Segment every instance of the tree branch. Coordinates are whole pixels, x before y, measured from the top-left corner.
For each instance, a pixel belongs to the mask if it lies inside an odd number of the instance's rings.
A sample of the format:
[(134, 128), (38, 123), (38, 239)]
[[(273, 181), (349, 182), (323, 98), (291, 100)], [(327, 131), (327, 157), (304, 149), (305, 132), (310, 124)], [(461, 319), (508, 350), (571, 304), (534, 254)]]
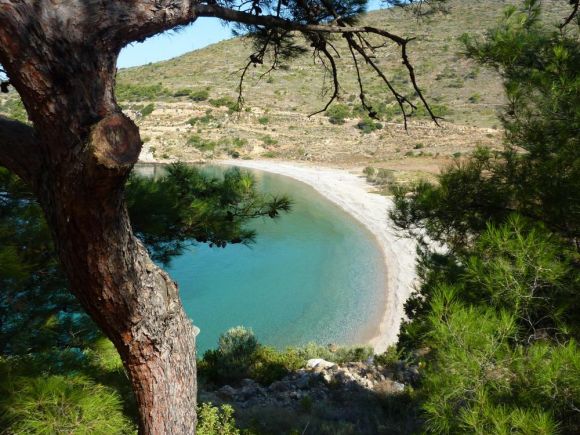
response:
[(284, 19), (271, 15), (253, 15), (215, 5), (200, 4), (195, 6), (195, 12), (198, 17), (215, 17), (228, 21), (257, 26), (274, 27), (306, 33), (330, 33), (353, 34), (366, 33), (379, 35), (389, 39), (400, 45), (404, 44), (408, 40), (384, 30), (368, 26), (351, 26), (343, 27), (333, 24), (305, 24)]
[(40, 155), (38, 151), (39, 144), (33, 128), (21, 122), (15, 121), (0, 115), (0, 165), (4, 166), (15, 173), (27, 183), (32, 185), (36, 175), (40, 169), (41, 164), (39, 159)]

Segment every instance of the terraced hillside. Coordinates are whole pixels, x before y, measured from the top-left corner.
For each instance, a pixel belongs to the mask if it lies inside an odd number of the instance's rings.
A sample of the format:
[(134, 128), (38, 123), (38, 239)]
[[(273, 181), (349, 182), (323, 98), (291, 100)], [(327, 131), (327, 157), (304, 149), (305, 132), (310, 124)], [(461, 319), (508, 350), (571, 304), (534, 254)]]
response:
[[(340, 98), (328, 114), (307, 115), (324, 107), (328, 94), (323, 94), (328, 80), (321, 65), (310, 54), (294, 60), (263, 76), (270, 66), (265, 65), (250, 69), (244, 88), (245, 105), (240, 113), (234, 112), (240, 72), (252, 50), (247, 38), (231, 39), (168, 61), (122, 70), (118, 73), (117, 96), (127, 113), (135, 118), (140, 127), (145, 145), (142, 155), (143, 160), (201, 160), (227, 156), (246, 158), (278, 158), (307, 160), (352, 166), (369, 164), (408, 171), (433, 172), (457, 155), (469, 153), (476, 145), (497, 146), (501, 141), (497, 109), (504, 103), (499, 78), (493, 71), (479, 67), (462, 57), (459, 38), (463, 33), (482, 34), (496, 23), (506, 5), (515, 1), (485, 0), (480, 1), (452, 0), (446, 13), (438, 11), (418, 19), (409, 12), (398, 8), (371, 12), (362, 17), (362, 23), (386, 29), (399, 35), (416, 37), (409, 47), (410, 58), (416, 69), (419, 84), (435, 110), (446, 118), (441, 129), (426, 119), (424, 110), (420, 110), (405, 133), (394, 100), (379, 80), (368, 70), (363, 79), (374, 107), (379, 109), (381, 119), (379, 123), (367, 119), (360, 113), (355, 71), (341, 38), (337, 36), (335, 45), (343, 55), (338, 61), (342, 87)], [(413, 94), (395, 46), (383, 51), (377, 61), (397, 87), (409, 95)], [(561, 6), (551, 1), (544, 1), (546, 14), (552, 21), (563, 16)], [(24, 117), (14, 99), (0, 100), (0, 110)]]

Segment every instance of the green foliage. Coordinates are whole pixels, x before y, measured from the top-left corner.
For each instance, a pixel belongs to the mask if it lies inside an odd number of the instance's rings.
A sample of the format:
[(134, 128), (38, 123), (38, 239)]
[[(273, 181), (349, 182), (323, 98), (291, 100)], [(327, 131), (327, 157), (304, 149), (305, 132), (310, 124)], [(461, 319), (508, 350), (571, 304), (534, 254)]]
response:
[(314, 343), (310, 343), (304, 346), (291, 349), (295, 353), (306, 362), (308, 359), (319, 358), (338, 363), (342, 363), (360, 361), (365, 361), (372, 357), (374, 353), (372, 348), (367, 346), (359, 346), (349, 347), (345, 346), (332, 349), (327, 346), (322, 346)]
[(68, 292), (66, 282), (60, 270), (49, 231), (40, 208), (26, 185), (17, 177), (4, 168), (0, 168), (0, 259), (2, 266), (0, 270), (0, 348), (0, 354), (22, 354), (49, 350), (57, 340), (62, 346), (74, 346), (80, 341), (90, 339), (94, 333), (91, 323), (86, 316), (77, 314), (80, 309), (74, 297)]
[(131, 392), (125, 375), (102, 377), (103, 373), (113, 373), (92, 368), (92, 357), (85, 357), (82, 353), (69, 351), (61, 353), (28, 355), (21, 357), (0, 358), (0, 425), (9, 433), (26, 433), (37, 434), (66, 432), (84, 434), (97, 433), (132, 434), (137, 431), (123, 408), (123, 400)]
[(258, 118), (258, 122), (262, 125), (267, 125), (269, 122), (270, 121), (268, 117), (267, 116), (263, 116)]
[(155, 109), (155, 107), (153, 103), (149, 103), (143, 109), (142, 108), (140, 112), (143, 117), (145, 117), (151, 114)]
[(442, 287), (436, 293), (431, 304), (430, 325), (430, 342), (437, 351), (437, 356), (431, 365), (425, 378), (424, 389), (429, 392), (429, 398), (424, 405), (427, 415), (428, 427), (435, 432), (456, 432), (465, 429), (471, 432), (507, 433), (514, 429), (521, 433), (555, 433), (560, 419), (572, 419), (580, 397), (580, 382), (574, 378), (580, 367), (580, 352), (573, 340), (563, 345), (536, 342), (531, 345), (522, 343), (514, 346), (514, 341), (519, 342), (516, 316), (504, 310), (498, 311), (491, 308), (466, 306), (457, 300), (455, 289)]
[(191, 91), (187, 88), (183, 88), (174, 92), (173, 95), (174, 97), (178, 97), (189, 96)]
[(209, 90), (207, 89), (202, 89), (200, 90), (192, 90), (189, 94), (190, 99), (197, 102), (206, 101), (209, 97)]
[[(542, 220), (560, 232), (564, 232), (570, 237), (577, 237), (580, 233), (580, 211), (576, 206), (580, 201), (580, 138), (578, 132), (580, 128), (580, 69), (580, 44), (574, 31), (566, 32), (551, 32), (543, 27), (540, 18), (540, 3), (534, 0), (527, 0), (521, 10), (511, 7), (507, 9), (502, 24), (490, 31), (485, 42), (464, 36), (467, 54), (482, 64), (491, 66), (500, 72), (504, 80), (509, 106), (503, 117), (503, 123), (507, 133), (506, 149), (503, 156), (506, 162), (494, 171), (502, 173), (507, 182), (516, 186), (527, 186), (513, 193), (513, 199), (525, 215), (530, 215)], [(527, 152), (523, 154), (518, 149), (523, 149)]]
[(22, 122), (28, 122), (28, 115), (20, 98), (15, 97), (5, 100), (4, 104), (0, 104), (0, 111), (6, 114), (10, 118), (12, 118)]
[(268, 146), (272, 146), (278, 144), (278, 141), (272, 138), (271, 136), (267, 135), (265, 136), (263, 136), (262, 139), (263, 143)]
[(219, 337), (218, 346), (218, 352), (220, 353), (221, 363), (229, 370), (233, 370), (237, 367), (243, 370), (253, 362), (254, 356), (258, 347), (258, 342), (252, 330), (239, 326), (229, 330)]
[[(522, 9), (508, 8), (501, 24), (489, 33), (484, 42), (464, 37), (468, 55), (483, 64), (493, 66), (503, 77), (509, 104), (502, 118), (507, 132), (505, 147), (501, 153), (480, 148), (469, 158), (455, 162), (439, 176), (438, 184), (421, 182), (410, 190), (397, 188), (395, 194), (395, 208), (391, 215), (398, 226), (414, 235), (420, 242), (418, 270), (421, 283), (419, 292), (407, 301), (405, 308), (409, 321), (403, 323), (398, 348), (412, 358), (412, 348), (430, 348), (421, 390), (427, 431), (438, 433), (579, 433), (578, 411), (580, 399), (580, 352), (577, 345), (580, 329), (578, 246), (580, 211), (577, 206), (580, 187), (579, 157), (580, 93), (579, 81), (580, 47), (577, 37), (568, 32), (550, 32), (541, 25), (539, 3), (527, 0)], [(433, 242), (439, 242), (446, 249), (437, 251)]]
[(240, 430), (235, 427), (234, 410), (230, 405), (222, 405), (219, 407), (214, 406), (210, 403), (203, 403), (198, 409), (198, 423), (196, 433), (200, 435), (237, 435), (241, 434)]
[(376, 130), (381, 129), (383, 128), (382, 124), (378, 122), (375, 122), (374, 120), (367, 116), (368, 117), (365, 117), (357, 123), (356, 127), (360, 130), (363, 132), (361, 133), (367, 134), (371, 133)]
[(168, 167), (166, 175), (158, 179), (145, 178), (133, 175), (127, 183), (127, 202), (134, 230), (150, 249), (154, 258), (163, 262), (168, 262), (172, 256), (179, 254), (187, 245), (195, 241), (223, 247), (228, 243), (251, 243), (256, 233), (245, 228), (245, 223), (250, 219), (261, 217), (277, 218), (281, 212), (289, 212), (291, 204), (287, 197), (263, 196), (257, 192), (255, 180), (251, 174), (236, 168), (227, 170), (222, 179), (207, 175), (197, 168), (180, 164), (173, 164)]
[(341, 104), (336, 103), (331, 106), (326, 110), (325, 114), (328, 118), (330, 123), (340, 125), (344, 124), (346, 118), (351, 117), (351, 111), (348, 105)]
[(374, 176), (376, 172), (375, 168), (368, 166), (363, 169), (363, 174), (367, 177), (367, 181), (369, 181), (369, 178)]
[(236, 382), (246, 378), (251, 378), (265, 385), (281, 379), (289, 373), (305, 366), (308, 360), (314, 358), (321, 358), (338, 363), (357, 361), (365, 361), (372, 357), (374, 351), (369, 347), (340, 347), (332, 350), (327, 347), (311, 343), (302, 347), (290, 347), (283, 351), (259, 344), (252, 331), (240, 326), (228, 331), (219, 337), (218, 349), (207, 351), (198, 363), (198, 370), (201, 375), (216, 383)]
[(152, 85), (124, 84), (117, 84), (115, 90), (115, 94), (118, 101), (154, 101), (170, 95), (172, 94), (160, 84)]
[[(438, 117), (444, 117), (450, 113), (450, 109), (446, 105), (442, 104), (431, 104), (430, 107), (434, 115)], [(427, 118), (431, 116), (423, 105), (419, 105), (415, 111), (414, 110), (414, 115), (418, 117)]]
[(287, 349), (282, 352), (268, 346), (259, 346), (254, 364), (251, 371), (252, 378), (264, 385), (268, 385), (275, 381), (280, 380), (290, 372), (297, 370), (303, 367), (305, 362), (303, 358), (299, 355), (297, 351), (293, 349)]
[(50, 376), (43, 378), (32, 378), (20, 377), (9, 381), (11, 385), (2, 384), (4, 393), (0, 395), (1, 423), (13, 433), (41, 434), (62, 432), (80, 434), (108, 433), (113, 434), (126, 434), (135, 432), (129, 420), (123, 415), (121, 400), (115, 392), (80, 376)]
[(479, 103), (481, 100), (481, 95), (478, 93), (473, 93), (468, 99), (469, 102), (472, 103)]
[(199, 135), (196, 134), (189, 137), (187, 141), (187, 144), (196, 148), (201, 151), (207, 152), (208, 151), (213, 151), (216, 147), (217, 144), (213, 141), (204, 139)]
[(392, 367), (398, 363), (403, 357), (403, 352), (393, 345), (388, 347), (384, 352), (375, 356), (374, 359), (375, 364), (384, 366), (388, 367)]
[(238, 111), (239, 109), (238, 102), (229, 97), (219, 97), (221, 98), (214, 99), (210, 99), (209, 102), (212, 106), (217, 107), (226, 107), (231, 111)]
[(206, 113), (206, 114), (200, 117), (193, 117), (188, 120), (187, 123), (193, 126), (194, 126), (199, 123), (199, 124), (203, 124), (205, 125), (211, 123), (211, 122), (216, 120), (216, 118), (210, 113)]
[(237, 148), (239, 148), (247, 145), (248, 143), (248, 139), (236, 137), (232, 139), (232, 145)]
[(382, 188), (390, 188), (395, 182), (394, 171), (388, 169), (382, 168), (376, 169), (372, 167), (367, 167), (362, 171), (366, 176), (367, 182), (374, 184)]

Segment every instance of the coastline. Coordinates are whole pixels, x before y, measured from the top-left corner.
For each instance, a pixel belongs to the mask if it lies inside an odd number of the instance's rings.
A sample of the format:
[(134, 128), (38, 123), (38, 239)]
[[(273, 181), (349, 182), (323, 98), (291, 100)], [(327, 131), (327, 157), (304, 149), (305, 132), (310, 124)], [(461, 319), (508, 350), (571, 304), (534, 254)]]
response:
[(309, 185), (326, 198), (340, 207), (368, 229), (374, 236), (382, 252), (387, 274), (387, 287), (385, 291), (386, 306), (376, 333), (368, 342), (379, 354), (389, 346), (396, 343), (401, 320), (404, 316), (404, 304), (412, 291), (415, 278), (416, 245), (413, 240), (399, 237), (388, 216), (388, 212), (394, 204), (390, 198), (369, 192), (372, 188), (361, 177), (346, 170), (329, 168), (294, 162), (289, 162), (254, 160), (220, 160), (213, 163), (265, 171), (289, 177)]

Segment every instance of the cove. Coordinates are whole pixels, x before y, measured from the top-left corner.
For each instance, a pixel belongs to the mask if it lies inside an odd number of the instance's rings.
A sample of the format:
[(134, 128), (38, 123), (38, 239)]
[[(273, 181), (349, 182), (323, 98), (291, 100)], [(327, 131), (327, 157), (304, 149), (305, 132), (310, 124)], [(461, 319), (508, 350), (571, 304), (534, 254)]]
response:
[[(260, 342), (280, 348), (293, 345), (302, 345), (312, 341), (322, 344), (332, 343), (346, 345), (363, 344), (376, 335), (385, 305), (386, 272), (380, 249), (371, 233), (360, 223), (336, 205), (305, 184), (290, 178), (262, 171), (245, 169), (256, 177), (259, 190), (266, 194), (287, 195), (293, 199), (293, 211), (276, 220), (260, 219), (251, 222), (249, 226), (257, 232), (256, 242), (250, 245), (229, 245), (225, 248), (211, 248), (203, 243), (191, 246), (184, 254), (174, 259), (166, 269), (179, 285), (181, 297), (186, 311), (201, 331), (197, 340), (199, 354), (216, 347), (219, 335), (232, 327), (240, 325), (252, 328)], [(212, 167), (210, 172), (220, 171)]]

